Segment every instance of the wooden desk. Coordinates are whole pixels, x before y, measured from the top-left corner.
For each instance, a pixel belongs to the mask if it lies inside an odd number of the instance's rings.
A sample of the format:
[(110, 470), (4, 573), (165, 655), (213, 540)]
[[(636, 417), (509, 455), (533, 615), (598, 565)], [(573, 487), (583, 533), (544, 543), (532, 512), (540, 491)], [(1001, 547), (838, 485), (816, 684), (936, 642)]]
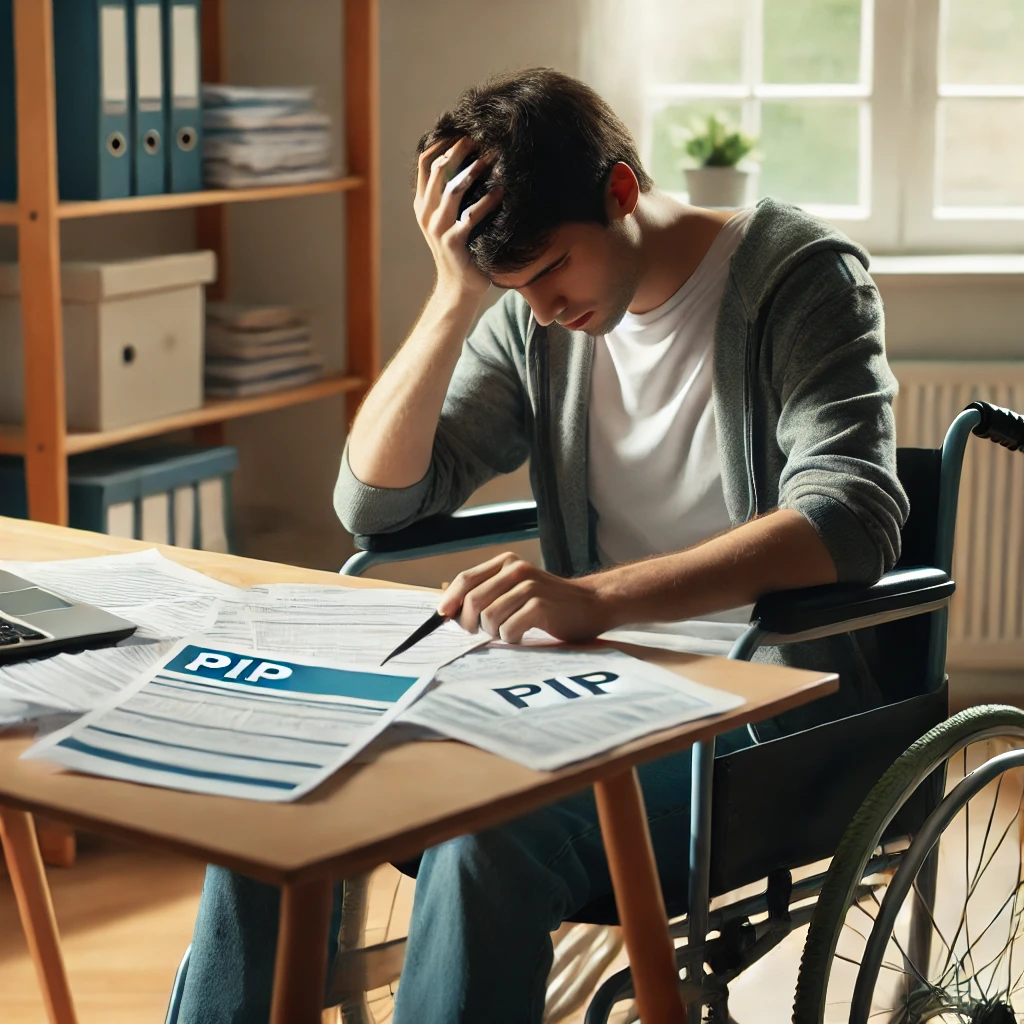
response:
[[(752, 721), (758, 721), (835, 690), (837, 676), (631, 647), (630, 653), (743, 697), (746, 703), (731, 712), (645, 737), (598, 758), (551, 773), (537, 772), (455, 741), (414, 743), (373, 751), (365, 761), (344, 768), (314, 792), (296, 803), (268, 804), (193, 794), (58, 771), (41, 762), (18, 760), (31, 739), (0, 736), (0, 824), (21, 913), (52, 1023), (71, 1024), (75, 1019), (60, 952), (50, 897), (31, 824), (31, 813), (174, 850), (284, 887), (272, 1019), (274, 1024), (319, 1022), (332, 880), (368, 870), (385, 861), (411, 857), (429, 845), (500, 823), (593, 784), (641, 1013), (645, 1024), (685, 1021), (635, 766)], [(48, 525), (0, 518), (0, 557), (23, 559), (54, 559), (126, 552), (152, 546)], [(372, 587), (387, 584), (224, 555), (163, 547), (166, 556), (236, 586), (285, 581)]]

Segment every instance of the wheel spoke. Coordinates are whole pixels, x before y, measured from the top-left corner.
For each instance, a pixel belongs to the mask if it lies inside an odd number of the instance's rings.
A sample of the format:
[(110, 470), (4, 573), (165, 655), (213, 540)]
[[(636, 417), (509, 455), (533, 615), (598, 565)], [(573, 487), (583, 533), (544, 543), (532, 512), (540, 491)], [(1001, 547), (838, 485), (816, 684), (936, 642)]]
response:
[[(1024, 882), (1021, 882), (1002, 905), (980, 934), (975, 941), (980, 941), (1002, 914), (1007, 905), (1012, 900), (1015, 906), (1017, 895), (1024, 886)], [(957, 960), (951, 946), (946, 948), (949, 950), (939, 982), (943, 983), (951, 970), (955, 970), (964, 960)], [(968, 978), (968, 985), (970, 980), (993, 963), (994, 960), (983, 966), (980, 970), (976, 968), (970, 948), (965, 951), (964, 958), (970, 957), (971, 961), (972, 973)], [(980, 981), (975, 982), (981, 992), (982, 998), (987, 994), (981, 989)], [(960, 934), (959, 927), (953, 940), (955, 944)], [(965, 915), (967, 903), (965, 899)], [(1020, 913), (1024, 914), (1024, 906)], [(1005, 945), (1001, 953), (1005, 953)], [(963, 914), (960, 920), (963, 921)]]
[(980, 866), (984, 858), (985, 851), (992, 826), (1004, 776), (1002, 773), (997, 780), (996, 791), (992, 802), (992, 806), (984, 834), (981, 850), (979, 854), (979, 870), (976, 874), (970, 888), (972, 892), (977, 884), (978, 879), (982, 870)]
[[(1013, 944), (1019, 925), (1019, 911), (1011, 918), (1011, 932), (1009, 946), (1008, 969), (1007, 978), (1009, 987), (1012, 977)], [(1020, 891), (1022, 880), (1022, 868), (1024, 868), (1024, 832), (1020, 832), (1017, 846), (1018, 860), (1018, 885), (1015, 891), (1014, 907), (1016, 911), (1016, 895)], [(1024, 786), (1022, 786), (1022, 794), (1021, 801), (1018, 801), (1018, 821), (1020, 821), (1021, 804), (1024, 800)], [(1018, 922), (1014, 925), (1014, 917)]]
[[(904, 967), (899, 966), (883, 960), (880, 966), (891, 971), (904, 975), (907, 973)], [(848, 963), (854, 966), (861, 967), (862, 965), (860, 961), (836, 952), (834, 958)]]
[[(904, 968), (903, 974), (910, 974), (916, 978), (920, 983), (934, 992), (938, 991), (927, 978), (927, 964), (924, 973), (921, 972), (919, 967), (913, 961), (902, 947), (898, 939), (893, 934), (889, 937), (903, 958), (906, 965), (909, 965), (910, 970), (909, 972)], [(870, 895), (880, 910), (881, 906), (874, 892)]]
[[(984, 873), (998, 852), (1010, 831), (1017, 817), (1013, 816), (1002, 833), (998, 842), (985, 863), (981, 866), (979, 857), (979, 869), (965, 900), (965, 912), (970, 899), (976, 890)], [(980, 935), (976, 936), (975, 942), (980, 941), (1002, 914), (1011, 897), (1015, 900), (1016, 894), (1020, 887), (1019, 885), (998, 910), (996, 914), (987, 924)], [(965, 933), (968, 943), (967, 952), (971, 960), (972, 970), (975, 976), (981, 972), (975, 967), (969, 931), (965, 929)], [(987, 993), (982, 992), (983, 999)], [(980, 991), (981, 987), (979, 980), (978, 985)], [(984, 853), (984, 844), (981, 852)], [(1003, 775), (998, 780), (1002, 781)]]
[[(1020, 884), (1004, 902), (994, 917), (977, 937), (976, 942), (980, 941), (1002, 914), (1003, 910), (1012, 902), (1015, 907), (1017, 896), (1024, 884)], [(1007, 943), (1002, 948), (998, 954), (975, 972), (979, 974), (1002, 959), (1006, 954), (1008, 947), (1012, 949), (1013, 940), (1015, 936), (1011, 921), (1011, 933)], [(997, 968), (994, 974), (999, 973)], [(1019, 922), (1019, 912), (1017, 918)]]
[[(1008, 941), (1002, 953), (1008, 952), (1008, 984), (1006, 989), (1000, 989), (996, 996), (1000, 998), (1004, 997), (1008, 1000), (1015, 990), (1015, 984), (1012, 980), (1012, 961), (1014, 944), (1020, 933), (1020, 924), (1024, 914), (1024, 905), (1013, 914)], [(1022, 880), (1014, 894), (1014, 904), (1016, 908), (1016, 896), (1024, 886), (1024, 880)], [(1024, 972), (1017, 979), (1018, 983), (1024, 976)]]
[[(964, 907), (953, 938), (953, 945), (949, 945), (947, 956), (942, 967), (942, 976), (944, 977), (950, 962), (950, 958), (956, 958), (953, 949), (963, 929), (965, 923), (967, 904), (967, 899), (965, 898)], [(964, 808), (966, 817), (965, 842), (965, 861), (964, 865), (965, 871), (964, 879), (965, 883), (965, 893), (969, 893), (970, 889), (969, 880), (969, 860), (970, 838), (969, 815), (969, 800)], [(962, 777), (967, 778), (967, 745), (962, 750), (963, 767)]]
[(913, 889), (917, 897), (918, 903), (926, 912), (935, 932), (938, 936), (947, 950), (951, 950), (949, 943), (945, 938), (934, 917), (932, 909), (928, 905), (918, 887), (919, 886), (916, 877), (913, 883)]
[(980, 941), (991, 928), (1003, 913), (1007, 906), (1016, 902), (1016, 897), (1024, 883), (1021, 883), (1006, 899), (997, 911), (995, 915), (976, 938), (976, 941)]
[(981, 876), (991, 863), (1001, 847), (1014, 823), (1016, 816), (1013, 817), (1003, 831), (1001, 835), (998, 843), (991, 853), (984, 866), (979, 869), (979, 873), (976, 880), (968, 892), (967, 898), (969, 899), (976, 889), (980, 881)]
[[(978, 969), (974, 963), (973, 948), (983, 937), (1001, 915), (1009, 900), (1004, 903), (973, 943), (970, 938), (967, 907), (983, 876), (1001, 848), (1014, 823), (1017, 819), (1016, 815), (1012, 816), (1001, 834), (998, 842), (985, 861), (985, 853), (995, 814), (1002, 785), (1005, 775), (1001, 774), (998, 778), (996, 787), (979, 857), (979, 864), (966, 895), (964, 912), (965, 916), (965, 936), (967, 943), (967, 954), (970, 958), (973, 976), (976, 978), (985, 968)], [(982, 989), (980, 979), (976, 983), (983, 998), (987, 998), (987, 990)], [(969, 802), (965, 807), (966, 812), (969, 807)], [(1017, 890), (1013, 894), (1015, 899)]]
[(869, 899), (874, 902), (877, 907), (879, 904), (873, 889), (868, 891), (865, 895), (855, 900), (853, 905), (868, 917), (872, 924), (876, 921), (876, 917), (868, 911), (865, 905), (866, 900)]
[(843, 925), (859, 937), (866, 944), (868, 940), (868, 937), (858, 929), (852, 925), (851, 926), (848, 922)]
[(971, 954), (971, 942), (967, 921), (969, 901), (982, 875), (989, 865), (1001, 846), (1007, 835), (1014, 819), (1012, 819), (1001, 835), (1001, 839), (982, 868), (979, 857), (979, 869), (972, 884), (969, 875), (969, 857), (970, 835), (969, 816), (970, 800), (964, 805), (965, 819), (965, 894), (964, 903), (957, 928), (942, 967), (942, 973), (944, 977), (950, 965), (950, 959), (954, 956), (953, 949), (963, 931), (967, 945), (965, 956), (971, 958), (973, 968), (973, 958)]

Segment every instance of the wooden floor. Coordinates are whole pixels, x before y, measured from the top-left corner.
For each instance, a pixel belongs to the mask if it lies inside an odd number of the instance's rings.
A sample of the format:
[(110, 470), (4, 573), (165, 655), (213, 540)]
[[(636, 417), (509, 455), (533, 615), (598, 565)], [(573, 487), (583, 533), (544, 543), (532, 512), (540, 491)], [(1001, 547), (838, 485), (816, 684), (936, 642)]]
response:
[[(71, 983), (81, 1024), (121, 1024), (162, 1021), (177, 964), (189, 941), (203, 875), (202, 865), (168, 855), (142, 851), (80, 835), (78, 863), (72, 868), (48, 870)], [(5, 1024), (40, 1024), (46, 1018), (17, 914), (9, 879), (0, 879), (0, 1020)]]
[[(190, 939), (204, 869), (193, 861), (81, 835), (79, 860), (74, 868), (48, 870), (72, 988), (81, 1024), (159, 1024), (163, 1019), (174, 972)], [(5, 1024), (44, 1024), (45, 1016), (8, 879), (0, 876), (0, 1023)], [(769, 971), (755, 969), (734, 985), (736, 1014), (738, 1020), (782, 1024), (789, 1020), (793, 982), (803, 934), (793, 944), (793, 957), (777, 956)], [(382, 869), (376, 876), (367, 936), (369, 943), (404, 934), (411, 908), (413, 885), (391, 869)], [(379, 1024), (389, 1022), (392, 1000), (388, 991), (373, 993), (370, 1003)], [(606, 975), (626, 964), (624, 954), (608, 967)], [(582, 1024), (583, 1012), (568, 1017), (563, 1024)], [(739, 1011), (746, 1001), (757, 1013), (741, 1015)]]

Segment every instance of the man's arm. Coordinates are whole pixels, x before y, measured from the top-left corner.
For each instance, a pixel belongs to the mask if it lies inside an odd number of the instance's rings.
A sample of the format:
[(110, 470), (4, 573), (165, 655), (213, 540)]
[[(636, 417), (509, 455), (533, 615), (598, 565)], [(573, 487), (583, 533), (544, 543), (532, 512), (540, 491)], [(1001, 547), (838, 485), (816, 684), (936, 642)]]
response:
[(462, 142), (431, 163), (437, 151), (428, 151), (420, 159), (415, 208), (417, 219), (434, 256), (437, 273), (436, 285), (411, 335), (363, 402), (345, 447), (334, 492), (335, 509), (344, 527), (352, 533), (371, 534), (399, 529), (425, 517), (455, 511), (476, 489), (496, 474), (514, 471), (527, 457), (523, 391), (516, 363), (523, 334), (522, 309), (506, 298), (485, 311), (469, 338), (465, 338), (488, 282), (471, 264), (466, 242), (470, 227), (498, 203), (501, 194), (494, 189), (456, 219), (460, 192), (482, 170), (479, 160), (445, 186), (444, 165), (457, 166), (467, 148)]
[(349, 466), (358, 480), (373, 487), (394, 489), (410, 487), (422, 479), (429, 468), (435, 434), (444, 401), (465, 339), (479, 303), (477, 296), (442, 292), (434, 288), (412, 332), (367, 395), (352, 425), (348, 447)]
[[(773, 362), (776, 388), (782, 402), (775, 439), (786, 460), (779, 481), (778, 506), (802, 512), (826, 544), (842, 582), (871, 583), (893, 567), (900, 554), (901, 530), (909, 512), (909, 503), (897, 476), (895, 425), (892, 404), (898, 385), (886, 361), (883, 307), (878, 291), (863, 265), (852, 256), (820, 253), (806, 263), (787, 286), (790, 295), (803, 293), (804, 303), (779, 297), (781, 309), (804, 310), (794, 323), (795, 315), (781, 317), (774, 330)], [(807, 313), (806, 295), (814, 294), (813, 308)]]
[(472, 227), (496, 207), (502, 197), (499, 189), (492, 190), (458, 216), (460, 197), (487, 166), (480, 158), (449, 181), (449, 170), (457, 167), (472, 151), (472, 141), (464, 138), (440, 155), (436, 148), (420, 154), (414, 208), (419, 225), (434, 258), (437, 275), (435, 287), (412, 333), (368, 394), (352, 424), (347, 453), (349, 466), (358, 481), (376, 488), (408, 488), (422, 479), (429, 468), (435, 433), (446, 394), (466, 336), (489, 283), (472, 265), (466, 244)]
[(836, 582), (836, 567), (823, 541), (801, 512), (781, 509), (751, 521), (689, 549), (619, 566), (582, 578), (564, 579), (548, 574), (512, 554), (505, 554), (459, 574), (442, 596), (437, 609), (474, 633), (478, 627), (508, 642), (517, 643), (528, 629), (535, 626), (567, 642), (589, 639), (617, 626), (656, 621), (678, 621), (752, 603), (765, 593)]

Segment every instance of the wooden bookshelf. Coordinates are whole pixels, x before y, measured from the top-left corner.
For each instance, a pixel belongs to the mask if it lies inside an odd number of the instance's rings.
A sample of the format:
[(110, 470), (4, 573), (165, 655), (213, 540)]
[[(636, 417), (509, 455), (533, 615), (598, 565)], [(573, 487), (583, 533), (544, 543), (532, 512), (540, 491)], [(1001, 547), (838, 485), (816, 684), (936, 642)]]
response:
[[(378, 23), (377, 0), (343, 0), (343, 30), (338, 53), (343, 69), (344, 157), (349, 173), (336, 179), (295, 185), (171, 194), (89, 202), (62, 202), (58, 199), (52, 0), (13, 0), (18, 133), (17, 148), (19, 194), (17, 203), (0, 203), (0, 224), (17, 226), (25, 348), (25, 424), (0, 426), (0, 452), (25, 456), (29, 512), (31, 519), (67, 524), (67, 455), (192, 427), (203, 441), (219, 441), (226, 421), (340, 395), (346, 396), (349, 419), (379, 369), (379, 154)], [(243, 202), (260, 202), (314, 195), (337, 195), (345, 204), (345, 281), (348, 366), (345, 371), (307, 385), (253, 398), (207, 401), (199, 410), (96, 433), (69, 433), (66, 427), (60, 281), (60, 221), (65, 220), (162, 210), (196, 209), (198, 248), (211, 248), (218, 254), (219, 279), (208, 291), (209, 298), (224, 298), (230, 255), (226, 206)], [(224, 0), (204, 0), (202, 7), (202, 79), (208, 82), (223, 81), (225, 42)]]
[[(197, 409), (101, 432), (69, 432), (66, 436), (66, 454), (72, 455), (172, 432), (223, 423), (235, 419), (306, 403), (333, 396), (365, 390), (368, 382), (362, 378), (341, 374), (334, 374), (304, 385), (246, 398), (210, 399)], [(0, 454), (24, 454), (26, 450), (25, 430), (19, 425), (0, 424)]]

